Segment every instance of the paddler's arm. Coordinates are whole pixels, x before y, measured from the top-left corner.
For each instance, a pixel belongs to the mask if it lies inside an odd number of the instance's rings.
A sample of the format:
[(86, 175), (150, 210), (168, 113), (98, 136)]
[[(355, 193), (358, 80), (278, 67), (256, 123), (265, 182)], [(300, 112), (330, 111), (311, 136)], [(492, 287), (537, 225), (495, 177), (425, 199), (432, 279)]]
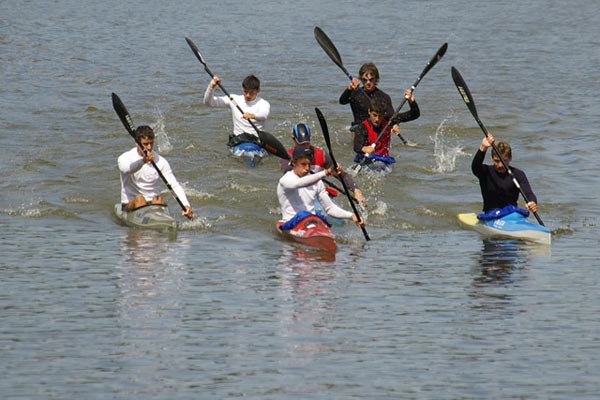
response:
[(408, 96), (408, 103), (410, 107), (410, 110), (403, 113), (398, 114), (398, 116), (391, 122), (395, 124), (411, 121), (420, 117), (420, 110), (418, 105), (414, 97), (413, 91), (410, 88), (405, 90), (405, 96)]
[(483, 138), (478, 150), (474, 156), (471, 167), (472, 171), (475, 176), (479, 177), (483, 175), (485, 171), (483, 164), (486, 152), (488, 148), (492, 146), (494, 139), (492, 135), (488, 133), (488, 135)]
[(358, 78), (353, 78), (352, 80), (344, 91), (341, 95), (339, 99), (339, 103), (343, 105), (348, 104), (350, 103), (352, 94), (354, 90), (358, 88), (360, 84), (360, 80), (356, 79)]

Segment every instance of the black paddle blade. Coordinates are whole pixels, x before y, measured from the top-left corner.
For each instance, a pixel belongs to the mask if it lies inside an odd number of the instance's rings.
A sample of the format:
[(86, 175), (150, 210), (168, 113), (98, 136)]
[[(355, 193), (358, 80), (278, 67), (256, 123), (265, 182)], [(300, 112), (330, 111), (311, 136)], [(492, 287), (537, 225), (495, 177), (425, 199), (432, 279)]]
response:
[(438, 49), (436, 53), (428, 63), (424, 69), (421, 74), (421, 77), (425, 76), (425, 74), (437, 64), (445, 54), (447, 50), (449, 44), (445, 43)]
[(350, 75), (344, 66), (340, 55), (337, 49), (333, 43), (329, 38), (319, 27), (314, 27), (314, 34), (317, 41), (321, 47), (335, 64), (348, 76), (350, 77)]
[(274, 155), (287, 160), (291, 159), (291, 157), (281, 142), (275, 137), (271, 134), (265, 131), (257, 130), (262, 147), (266, 149), (270, 153)]
[(198, 48), (192, 40), (186, 37), (185, 39), (189, 46), (190, 47), (197, 58), (202, 64), (206, 66), (206, 64)]
[(113, 107), (121, 121), (130, 135), (135, 138), (135, 126), (125, 106), (119, 97), (119, 96), (112, 92), (112, 99)]
[(321, 128), (329, 153), (335, 168), (337, 169), (337, 164), (333, 156), (332, 151), (331, 143), (328, 128), (327, 123), (321, 111), (317, 108), (315, 108), (315, 111), (317, 115)]
[(478, 119), (477, 110), (472, 96), (470, 91), (463, 78), (457, 69), (453, 66), (451, 70), (452, 77), (460, 95), (470, 111), (477, 121)]

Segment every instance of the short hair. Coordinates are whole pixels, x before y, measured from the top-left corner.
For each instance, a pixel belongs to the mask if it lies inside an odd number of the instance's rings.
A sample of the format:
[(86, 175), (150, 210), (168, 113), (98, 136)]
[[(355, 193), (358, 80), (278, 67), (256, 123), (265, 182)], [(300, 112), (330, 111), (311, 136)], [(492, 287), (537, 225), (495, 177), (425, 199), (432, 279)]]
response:
[(143, 138), (147, 138), (152, 139), (156, 138), (153, 130), (150, 126), (146, 125), (141, 125), (136, 128), (135, 132), (135, 136), (137, 140), (141, 140)]
[(495, 148), (494, 150), (493, 148), (491, 156), (493, 157), (495, 156), (499, 158), (498, 152), (501, 154), (503, 158), (507, 158), (512, 159), (512, 151), (510, 145), (506, 142), (502, 141), (497, 143), (495, 147), (499, 150), (498, 151), (497, 153)]
[(383, 116), (386, 113), (387, 109), (387, 105), (385, 101), (383, 99), (379, 98), (375, 98), (370, 101), (369, 110), (369, 111), (377, 113)]
[(254, 75), (250, 75), (245, 78), (244, 79), (242, 83), (242, 88), (246, 90), (260, 90), (260, 80)]
[(363, 77), (366, 73), (370, 73), (373, 77), (374, 78), (376, 83), (379, 82), (380, 77), (379, 74), (378, 69), (374, 63), (370, 62), (369, 62), (362, 65), (359, 70), (359, 79)]

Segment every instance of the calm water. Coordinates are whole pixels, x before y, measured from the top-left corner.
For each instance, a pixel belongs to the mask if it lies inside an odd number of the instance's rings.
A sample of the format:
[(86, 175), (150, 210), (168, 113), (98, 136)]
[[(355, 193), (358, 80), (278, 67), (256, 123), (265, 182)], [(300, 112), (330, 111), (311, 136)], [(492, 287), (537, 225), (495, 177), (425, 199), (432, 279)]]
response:
[[(250, 7), (236, 1), (204, 2), (43, 2), (3, 0), (0, 4), (0, 165), (6, 177), (0, 181), (0, 391), (5, 399), (216, 399), (246, 397), (255, 399), (542, 398), (596, 398), (600, 388), (600, 302), (598, 298), (598, 188), (600, 47), (599, 2), (499, 1), (484, 4), (456, 1), (301, 2), (258, 1)], [(352, 225), (336, 226), (340, 246), (334, 259), (279, 241), (273, 225), (280, 215), (274, 187), (280, 175), (274, 156), (253, 170), (228, 157), (225, 145), (231, 122), (228, 110), (204, 108), (201, 97), (210, 78), (185, 43), (186, 35), (196, 42), (209, 66), (231, 93), (239, 93), (242, 78), (252, 72), (262, 79), (262, 95), (273, 105), (268, 130), (289, 146), (292, 124), (305, 121), (313, 127), (315, 144), (323, 144), (313, 107), (320, 107), (329, 122), (336, 159), (351, 166), (350, 109), (336, 102), (348, 79), (327, 57), (313, 37), (313, 27), (319, 26), (331, 37), (352, 75), (365, 60), (379, 64), (382, 86), (399, 105), (404, 88), (412, 85), (427, 61), (444, 42), (450, 43), (446, 56), (421, 82), (416, 92), (422, 118), (402, 126), (402, 133), (414, 146), (394, 142), (395, 170), (384, 179), (356, 177), (370, 203), (365, 213), (372, 241), (365, 243), (361, 231)], [(449, 67), (457, 66), (473, 93), (482, 122), (499, 138), (514, 145), (513, 164), (525, 169), (540, 201), (540, 216), (553, 231), (552, 249), (509, 241), (483, 241), (476, 233), (459, 229), (455, 214), (480, 210), (480, 194), (469, 164), (483, 134), (455, 90)], [(159, 134), (158, 150), (168, 158), (199, 216), (175, 235), (124, 229), (111, 218), (111, 206), (120, 199), (116, 157), (133, 145), (112, 108), (110, 92), (120, 95), (137, 124), (152, 124)]]

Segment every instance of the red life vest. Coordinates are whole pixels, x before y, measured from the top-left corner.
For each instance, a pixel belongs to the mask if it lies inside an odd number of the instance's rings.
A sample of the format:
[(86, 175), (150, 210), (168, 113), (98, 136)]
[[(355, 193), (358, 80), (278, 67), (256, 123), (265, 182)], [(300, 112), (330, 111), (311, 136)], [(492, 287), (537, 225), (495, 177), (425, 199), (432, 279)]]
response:
[[(391, 138), (391, 128), (388, 128), (381, 138), (376, 144), (375, 150), (375, 154), (386, 156), (390, 155), (389, 154), (389, 149)], [(367, 138), (367, 142), (369, 142), (364, 145), (371, 145), (376, 140), (379, 135), (379, 132), (375, 132), (371, 125), (369, 120), (363, 121), (363, 125), (366, 129), (368, 134)], [(382, 127), (386, 126), (387, 122), (384, 118), (381, 122)]]

